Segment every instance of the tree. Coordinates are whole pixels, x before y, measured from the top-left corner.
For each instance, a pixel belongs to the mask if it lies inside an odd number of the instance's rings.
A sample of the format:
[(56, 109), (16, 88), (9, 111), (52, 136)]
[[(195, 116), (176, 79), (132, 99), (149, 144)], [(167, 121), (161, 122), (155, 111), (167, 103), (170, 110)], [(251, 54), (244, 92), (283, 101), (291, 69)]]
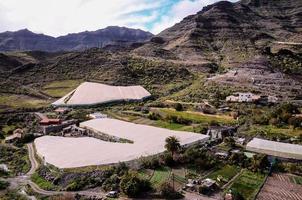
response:
[(175, 110), (178, 111), (183, 111), (183, 107), (182, 104), (178, 103), (175, 105)]
[(140, 193), (148, 190), (151, 189), (151, 185), (149, 181), (138, 178), (140, 177), (136, 174), (138, 173), (132, 172), (130, 171), (129, 173), (125, 174), (122, 178), (120, 183), (120, 187), (124, 194), (125, 194), (130, 197), (135, 197), (139, 195)]
[(235, 140), (231, 137), (228, 137), (224, 138), (224, 143), (228, 145), (226, 146), (233, 147), (231, 148), (235, 147)]
[(268, 159), (267, 155), (259, 154), (257, 154), (253, 156), (251, 163), (251, 167), (252, 171), (259, 171), (263, 172), (270, 164), (268, 160)]
[(181, 147), (179, 140), (174, 136), (169, 136), (171, 137), (166, 138), (165, 143), (166, 141), (165, 147), (167, 151), (171, 152), (172, 157), (174, 157), (174, 155)]

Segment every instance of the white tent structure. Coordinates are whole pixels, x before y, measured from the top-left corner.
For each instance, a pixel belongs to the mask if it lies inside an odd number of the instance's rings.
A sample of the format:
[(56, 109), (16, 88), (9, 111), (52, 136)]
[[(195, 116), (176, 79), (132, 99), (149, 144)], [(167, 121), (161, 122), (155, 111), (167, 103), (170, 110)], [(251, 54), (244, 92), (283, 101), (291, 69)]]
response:
[(265, 154), (278, 157), (281, 158), (291, 159), (302, 160), (302, 147), (301, 145), (291, 144), (261, 139), (255, 138), (247, 144), (246, 149), (253, 152)]
[(38, 155), (45, 158), (46, 162), (61, 168), (69, 168), (93, 165), (104, 165), (135, 160), (143, 156), (148, 156), (162, 153), (165, 149), (165, 139), (170, 136), (174, 136), (177, 137), (181, 145), (188, 145), (199, 142), (204, 142), (208, 140), (209, 136), (190, 132), (176, 131), (144, 125), (136, 124), (114, 119), (105, 118), (101, 119), (95, 119), (84, 122), (80, 124), (80, 127), (96, 132), (107, 134), (114, 137), (126, 139), (131, 141), (134, 143), (128, 143), (110, 142), (90, 137), (71, 138), (51, 136), (45, 136), (38, 138), (34, 141)]
[(56, 107), (61, 106), (85, 106), (101, 104), (113, 102), (124, 101), (141, 101), (151, 96), (149, 92), (141, 86), (112, 86), (98, 83), (88, 82), (84, 82), (73, 91), (51, 104)]

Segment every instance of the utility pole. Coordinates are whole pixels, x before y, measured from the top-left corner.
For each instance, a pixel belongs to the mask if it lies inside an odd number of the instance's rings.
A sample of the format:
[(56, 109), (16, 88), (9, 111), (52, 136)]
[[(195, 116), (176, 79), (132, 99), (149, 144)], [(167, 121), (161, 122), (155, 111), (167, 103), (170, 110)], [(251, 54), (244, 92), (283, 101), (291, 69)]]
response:
[(174, 192), (175, 190), (174, 179), (174, 175), (173, 171), (171, 175), (172, 177), (172, 185)]

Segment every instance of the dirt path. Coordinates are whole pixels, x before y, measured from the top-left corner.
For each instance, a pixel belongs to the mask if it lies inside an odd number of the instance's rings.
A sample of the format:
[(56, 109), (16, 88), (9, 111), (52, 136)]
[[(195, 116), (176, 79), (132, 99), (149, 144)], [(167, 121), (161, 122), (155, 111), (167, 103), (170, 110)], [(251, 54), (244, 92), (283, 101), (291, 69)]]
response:
[(33, 143), (29, 143), (31, 144), (27, 144), (28, 151), (29, 157), (29, 159), (31, 163), (31, 168), (27, 174), (29, 176), (30, 176), (38, 169), (39, 165), (39, 164), (36, 159), (35, 156), (34, 150)]
[[(33, 145), (33, 143), (28, 143), (30, 144), (27, 144), (29, 160), (30, 160), (31, 166), (30, 170), (24, 175), (15, 177), (13, 178), (8, 178), (7, 180), (10, 184), (10, 188), (12, 189), (16, 189), (20, 187), (20, 186), (24, 186), (29, 185), (35, 193), (36, 193), (47, 196), (61, 195), (70, 194), (74, 195), (77, 194), (82, 195), (88, 197), (96, 197), (101, 198), (105, 196), (105, 193), (101, 192), (100, 190), (98, 191), (89, 190), (72, 192), (58, 191), (47, 191), (42, 189), (36, 184), (30, 180), (31, 175), (34, 174), (37, 169), (38, 169), (39, 165), (38, 161), (36, 160), (35, 153)], [(37, 199), (33, 196), (26, 196), (30, 199)]]

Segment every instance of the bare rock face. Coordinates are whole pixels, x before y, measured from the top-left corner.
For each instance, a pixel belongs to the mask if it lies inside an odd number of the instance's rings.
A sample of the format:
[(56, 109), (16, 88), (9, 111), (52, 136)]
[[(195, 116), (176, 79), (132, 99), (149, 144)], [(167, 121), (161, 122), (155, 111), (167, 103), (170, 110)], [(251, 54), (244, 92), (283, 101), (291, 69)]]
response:
[(56, 38), (41, 34), (37, 34), (30, 31), (26, 29), (15, 32), (8, 32), (0, 33), (0, 51), (46, 51), (50, 52), (63, 51), (75, 51), (82, 50), (94, 47), (105, 47), (109, 45), (130, 46), (134, 43), (148, 41), (152, 36), (152, 34), (138, 29), (132, 29), (121, 27), (112, 26), (106, 28), (95, 31), (89, 32), (88, 31), (74, 34), (70, 34)]
[(302, 42), (302, 0), (243, 0), (236, 3), (231, 3), (226, 1), (222, 1), (205, 7), (195, 15), (189, 16), (185, 18), (179, 23), (165, 30), (155, 37), (162, 38), (163, 43), (158, 43), (151, 42), (133, 51), (140, 55), (145, 55), (155, 57), (159, 49), (163, 49), (169, 51), (179, 60), (186, 60), (199, 62), (212, 61), (220, 63), (229, 66), (235, 65), (262, 53), (263, 49), (267, 47), (273, 47), (281, 44), (278, 42), (289, 42), (286, 48), (291, 48), (291, 43)]

